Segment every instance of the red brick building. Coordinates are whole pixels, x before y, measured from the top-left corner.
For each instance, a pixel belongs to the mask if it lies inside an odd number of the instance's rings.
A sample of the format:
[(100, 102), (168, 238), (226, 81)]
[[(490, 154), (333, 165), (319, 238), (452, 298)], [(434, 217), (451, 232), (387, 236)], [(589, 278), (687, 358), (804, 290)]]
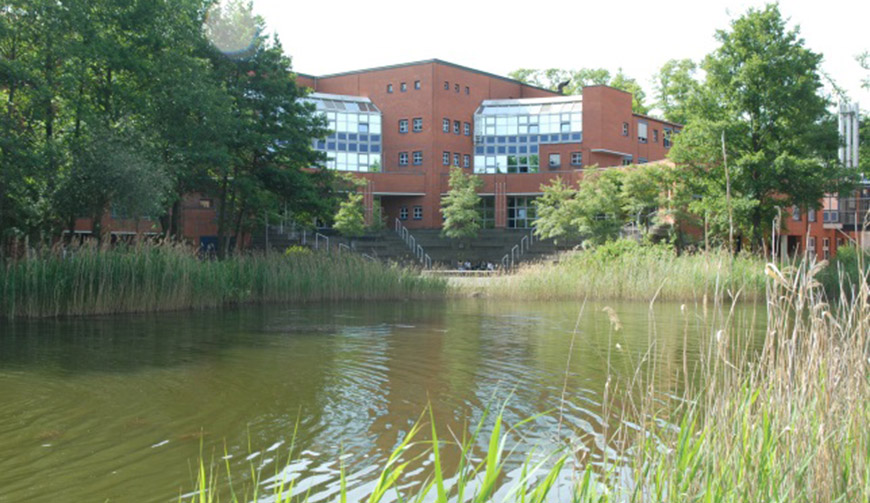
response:
[(582, 96), (568, 96), (503, 77), (435, 59), (323, 76), (298, 75), (298, 82), (314, 91), (310, 98), (327, 117), (335, 134), (313, 146), (330, 156), (326, 168), (357, 172), (368, 181), (365, 200), (369, 212), (377, 198), (389, 222), (398, 217), (410, 228), (440, 228), (442, 220), (440, 209), (442, 195), (448, 191), (448, 169), (454, 164), (482, 177), (485, 227), (530, 227), (534, 216), (532, 200), (541, 193), (541, 186), (557, 176), (574, 181), (581, 179), (584, 165), (612, 166), (664, 159), (670, 146), (670, 136), (682, 126), (631, 112), (632, 95), (608, 86), (585, 87)]

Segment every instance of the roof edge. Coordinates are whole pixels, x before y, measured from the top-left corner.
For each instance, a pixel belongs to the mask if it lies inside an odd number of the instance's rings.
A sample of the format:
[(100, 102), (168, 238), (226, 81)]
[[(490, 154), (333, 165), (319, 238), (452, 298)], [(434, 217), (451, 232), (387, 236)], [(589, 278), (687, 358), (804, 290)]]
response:
[(683, 128), (685, 126), (682, 124), (670, 121), (660, 118), (645, 114), (633, 113), (632, 114), (633, 116), (655, 121)]
[(416, 66), (435, 63), (444, 65), (502, 80), (509, 82), (519, 84), (534, 89), (551, 93), (555, 96), (561, 96), (561, 94), (553, 90), (530, 84), (511, 78), (480, 70), (435, 58), (429, 59), (376, 67), (322, 75), (318, 76), (296, 72), (294, 72), (298, 75), (317, 79), (330, 78), (351, 75), (370, 72), (387, 70), (411, 66)]

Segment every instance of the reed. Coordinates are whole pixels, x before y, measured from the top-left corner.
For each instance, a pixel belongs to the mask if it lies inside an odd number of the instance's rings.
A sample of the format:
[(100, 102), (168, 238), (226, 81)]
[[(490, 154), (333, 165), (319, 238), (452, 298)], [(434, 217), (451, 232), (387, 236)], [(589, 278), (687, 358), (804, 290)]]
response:
[[(767, 324), (762, 345), (752, 345), (750, 327), (740, 326), (731, 314), (736, 299), (726, 293), (722, 282), (713, 291), (704, 323), (696, 323), (686, 314), (685, 335), (700, 338), (702, 356), (697, 367), (683, 370), (682, 386), (655, 381), (655, 370), (639, 371), (626, 382), (608, 381), (603, 398), (606, 417), (618, 419), (600, 427), (607, 447), (602, 459), (589, 460), (584, 451), (567, 448), (544, 457), (528, 455), (519, 479), (513, 477), (508, 488), (504, 475), (512, 438), (500, 414), (491, 415), (489, 442), (479, 442), (484, 419), (469, 436), (450, 444), (461, 449), (460, 464), (450, 471), (441, 464), (441, 450), (446, 448), (433, 427), (429, 439), (417, 439), (426, 429), (419, 420), (385, 463), (367, 502), (380, 503), (388, 493), (390, 501), (487, 502), (496, 500), (543, 503), (558, 489), (561, 502), (568, 493), (573, 503), (648, 502), (793, 502), (822, 503), (870, 501), (870, 303), (867, 275), (859, 275), (850, 291), (843, 290), (833, 304), (817, 278), (824, 264), (803, 263), (782, 267), (768, 263), (764, 269)], [(227, 477), (200, 464), (198, 501), (217, 501), (215, 477)], [(275, 502), (306, 502), (307, 496), (280, 481), (272, 486), (273, 494), (255, 496)], [(428, 474), (423, 482), (407, 483), (406, 475), (424, 455), (430, 462), (423, 465)], [(348, 496), (343, 468), (340, 493), (333, 499), (345, 503)], [(228, 501), (251, 501), (250, 493), (232, 494)], [(612, 330), (619, 331), (619, 317), (611, 315)], [(255, 476), (248, 481), (258, 487)]]
[(642, 246), (630, 241), (620, 241), (588, 251), (565, 252), (555, 264), (532, 264), (523, 266), (515, 273), (494, 278), (485, 282), (454, 283), (460, 295), (481, 295), (494, 298), (524, 300), (562, 300), (603, 299), (648, 300), (654, 297), (664, 300), (699, 300), (705, 297), (711, 298), (717, 289), (735, 295), (739, 291), (744, 299), (754, 300), (764, 297), (763, 261), (748, 255), (733, 257), (723, 250), (700, 253), (676, 255), (672, 249), (662, 246)]
[(194, 249), (177, 244), (142, 244), (136, 246), (112, 249), (83, 246), (63, 253), (58, 250), (46, 250), (28, 258), (0, 263), (0, 317), (44, 317), (210, 308), (236, 303), (398, 299), (443, 296), (447, 284), (441, 279), (424, 277), (411, 270), (366, 260), (353, 253), (327, 255), (315, 253), (247, 254), (220, 261), (199, 259)]

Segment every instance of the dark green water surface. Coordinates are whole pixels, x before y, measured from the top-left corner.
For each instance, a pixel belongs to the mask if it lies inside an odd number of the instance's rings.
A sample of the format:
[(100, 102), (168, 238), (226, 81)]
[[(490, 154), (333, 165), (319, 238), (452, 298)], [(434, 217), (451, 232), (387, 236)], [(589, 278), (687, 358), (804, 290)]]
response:
[[(0, 321), (0, 502), (170, 502), (193, 489), (192, 472), (202, 449), (208, 458), (228, 455), (231, 466), (243, 474), (250, 463), (262, 470), (264, 484), (278, 476), (299, 478), (299, 491), (311, 490), (311, 501), (332, 500), (338, 488), (340, 457), (351, 475), (348, 483), (351, 499), (364, 496), (379, 465), (431, 401), (442, 438), (460, 434), (480, 418), (487, 405), (507, 402), (505, 417), (509, 423), (550, 410), (512, 436), (522, 456), (536, 446), (542, 451), (569, 444), (597, 460), (608, 447), (600, 435), (612, 417), (605, 417), (602, 399), (609, 358), (612, 375), (629, 377), (638, 367), (657, 376), (663, 388), (680, 391), (683, 370), (697, 363), (704, 339), (714, 330), (700, 325), (701, 307), (662, 303), (651, 311), (646, 303), (587, 303), (572, 347), (580, 303), (521, 303), (469, 300), (437, 302), (352, 303), (249, 307), (207, 311), (43, 321)], [(757, 317), (756, 306), (739, 306), (738, 318)], [(614, 309), (623, 328), (614, 333), (606, 305)], [(288, 464), (287, 453), (298, 421), (295, 458)], [(562, 427), (558, 427), (560, 397), (567, 380)], [(518, 461), (509, 466), (509, 477), (517, 475)]]

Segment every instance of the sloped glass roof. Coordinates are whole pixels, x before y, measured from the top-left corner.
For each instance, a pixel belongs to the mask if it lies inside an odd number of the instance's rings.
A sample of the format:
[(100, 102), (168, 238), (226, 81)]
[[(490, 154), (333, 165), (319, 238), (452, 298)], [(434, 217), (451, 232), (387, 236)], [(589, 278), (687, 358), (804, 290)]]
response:
[(565, 96), (563, 97), (518, 99), (506, 100), (484, 100), (474, 114), (478, 115), (532, 115), (582, 112), (582, 96)]
[(300, 100), (315, 104), (317, 111), (324, 112), (332, 111), (355, 112), (363, 112), (380, 113), (380, 110), (372, 103), (370, 99), (364, 97), (341, 95), (322, 93), (311, 93)]

